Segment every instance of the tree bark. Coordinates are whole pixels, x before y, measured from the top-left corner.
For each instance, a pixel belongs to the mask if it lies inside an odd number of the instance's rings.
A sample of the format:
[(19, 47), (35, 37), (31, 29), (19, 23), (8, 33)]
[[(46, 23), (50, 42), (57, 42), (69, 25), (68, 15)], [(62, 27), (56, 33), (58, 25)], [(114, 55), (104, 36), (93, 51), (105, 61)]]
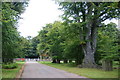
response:
[(72, 63), (72, 60), (69, 60), (69, 63)]
[(76, 65), (79, 65), (83, 62), (79, 59), (75, 60)]
[(68, 63), (68, 60), (66, 59), (64, 59), (64, 63)]
[(86, 28), (86, 34), (85, 39), (86, 43), (87, 44), (83, 45), (82, 46), (84, 53), (84, 59), (82, 65), (82, 67), (89, 68), (96, 68), (97, 66), (95, 62), (94, 55), (96, 50), (96, 46), (97, 38), (96, 39), (97, 35), (97, 22), (96, 24), (97, 20), (97, 19), (91, 17), (93, 8), (92, 8), (90, 3), (86, 4), (88, 5), (88, 10), (87, 21), (86, 19), (87, 22), (85, 30)]
[(57, 58), (57, 63), (60, 64), (60, 60), (58, 59)]
[(9, 63), (13, 63), (13, 58), (3, 58), (2, 62), (6, 64)]
[(112, 65), (113, 66), (112, 64), (112, 60), (105, 59), (107, 60), (103, 60), (102, 63), (102, 69), (106, 71), (112, 71), (113, 69)]
[(56, 59), (53, 59), (52, 63), (57, 63)]
[(80, 52), (76, 54), (76, 59), (75, 57), (76, 61), (75, 59), (76, 66), (77, 65), (83, 64), (82, 63), (84, 56), (82, 49), (82, 47), (83, 46), (79, 45), (77, 46), (76, 47), (78, 52)]
[[(88, 31), (86, 35), (86, 46), (85, 44), (83, 48), (84, 54), (83, 67), (90, 68), (96, 68), (97, 66), (95, 62), (94, 55), (96, 50), (97, 36), (97, 27), (95, 26), (94, 28), (92, 25), (93, 23), (92, 22), (90, 23), (89, 24), (90, 25), (92, 26), (87, 27), (87, 31)], [(88, 24), (87, 24), (87, 25), (88, 25)]]

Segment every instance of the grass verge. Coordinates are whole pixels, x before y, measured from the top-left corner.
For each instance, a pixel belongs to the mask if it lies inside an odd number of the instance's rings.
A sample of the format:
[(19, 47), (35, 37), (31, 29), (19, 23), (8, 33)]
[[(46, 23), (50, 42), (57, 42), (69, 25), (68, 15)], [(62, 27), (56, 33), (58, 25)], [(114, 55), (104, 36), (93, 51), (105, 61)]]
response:
[(18, 72), (19, 72), (21, 68), (25, 62), (16, 62), (18, 65), (18, 67), (14, 69), (2, 69), (2, 78), (10, 78), (11, 79), (16, 77)]
[(105, 71), (97, 69), (93, 69), (83, 68), (78, 68), (73, 64), (67, 63), (69, 64), (63, 64), (65, 63), (59, 64), (52, 63), (49, 61), (42, 61), (38, 62), (52, 67), (53, 67), (66, 71), (72, 73), (78, 74), (78, 75), (90, 78), (118, 78), (118, 70), (115, 70), (115, 69), (112, 71)]

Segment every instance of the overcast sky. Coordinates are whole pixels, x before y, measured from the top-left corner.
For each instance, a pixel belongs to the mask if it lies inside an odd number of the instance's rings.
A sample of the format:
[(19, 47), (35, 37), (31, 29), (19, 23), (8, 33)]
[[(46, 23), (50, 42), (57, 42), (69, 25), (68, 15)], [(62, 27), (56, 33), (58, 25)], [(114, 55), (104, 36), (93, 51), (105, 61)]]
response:
[(21, 19), (19, 22), (19, 26), (18, 31), (22, 33), (20, 34), (25, 37), (30, 36), (34, 37), (37, 36), (38, 32), (39, 31), (41, 30), (44, 25), (45, 27), (45, 24), (50, 23), (52, 23), (57, 20), (61, 20), (59, 17), (60, 14), (61, 16), (62, 12), (63, 11), (58, 10), (59, 5), (58, 7), (57, 3), (56, 5), (54, 1), (50, 0), (30, 0), (29, 5), (26, 9), (26, 11), (20, 16), (24, 19)]
[[(30, 0), (29, 5), (30, 6), (26, 7), (26, 11), (21, 15), (22, 18), (24, 18), (19, 21), (19, 26), (18, 30), (21, 34), (21, 35), (25, 37), (30, 36), (34, 37), (38, 35), (38, 31), (40, 31), (45, 24), (50, 23), (52, 23), (57, 20), (61, 20), (62, 19), (58, 16), (62, 15), (63, 12), (57, 9), (60, 7), (56, 4), (55, 3), (54, 1), (50, 0)], [(115, 20), (112, 20), (113, 23), (114, 21), (117, 25), (119, 23)], [(109, 21), (104, 22), (107, 23), (109, 23)]]

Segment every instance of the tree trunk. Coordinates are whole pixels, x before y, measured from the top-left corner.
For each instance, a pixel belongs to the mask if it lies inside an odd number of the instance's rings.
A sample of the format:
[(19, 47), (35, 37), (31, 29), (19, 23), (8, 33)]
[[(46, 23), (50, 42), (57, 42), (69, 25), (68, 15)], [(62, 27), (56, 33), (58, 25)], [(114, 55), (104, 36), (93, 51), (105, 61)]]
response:
[(76, 65), (78, 65), (82, 64), (82, 60), (84, 60), (79, 56), (78, 56), (75, 61)]
[(9, 63), (13, 63), (13, 58), (3, 58), (3, 61), (2, 62), (6, 64)]
[(60, 60), (58, 59), (57, 58), (57, 63), (60, 64)]
[(87, 68), (96, 68), (97, 67), (94, 59), (94, 55), (90, 53), (87, 53), (85, 56), (84, 61), (83, 59), (82, 67)]
[[(86, 38), (86, 42), (87, 40), (86, 45), (85, 44), (83, 48), (84, 54), (84, 58), (83, 63), (84, 67), (93, 68), (97, 67), (96, 66), (96, 65), (95, 61), (94, 56), (96, 49), (96, 45), (97, 39), (96, 41), (97, 37), (96, 39), (97, 35), (97, 31), (96, 27), (92, 27), (94, 28), (88, 28), (88, 32)], [(86, 65), (86, 66), (85, 67), (85, 65)]]
[(64, 59), (64, 63), (68, 63), (68, 60), (66, 59)]
[(112, 65), (113, 67), (112, 62), (112, 60), (110, 60), (106, 59), (108, 60), (103, 60), (102, 62), (102, 66), (103, 70), (108, 71), (112, 71), (113, 69)]
[(69, 60), (69, 63), (72, 63), (72, 60)]
[(75, 48), (77, 48), (77, 51), (80, 52), (76, 54), (76, 60), (75, 61), (76, 65), (78, 65), (82, 64), (83, 59), (84, 57), (82, 49), (82, 47), (83, 46), (79, 45)]
[(77, 65), (81, 64), (81, 61), (79, 60), (75, 60), (75, 64)]
[(82, 59), (79, 59), (75, 60), (76, 65), (78, 65), (82, 64)]
[(53, 59), (52, 63), (57, 63), (56, 59)]
[(84, 59), (82, 65), (82, 67), (89, 68), (97, 68), (98, 67), (96, 63), (95, 62), (94, 55), (96, 51), (97, 36), (97, 25), (98, 19), (94, 17), (93, 19), (92, 15), (91, 17), (93, 8), (91, 5), (93, 5), (91, 3), (87, 3), (88, 7), (88, 13), (86, 14), (88, 14), (86, 19), (87, 23), (85, 27), (86, 34), (85, 38), (86, 44), (82, 45), (83, 50), (84, 54)]
[(84, 57), (84, 59), (82, 65), (83, 67), (88, 68), (96, 68), (97, 67), (95, 61), (94, 56), (96, 49), (96, 43), (97, 39), (96, 41), (97, 33), (97, 27), (95, 26), (96, 27), (91, 26), (93, 25), (93, 22), (90, 21), (87, 25), (87, 29), (86, 38), (86, 43), (87, 44), (83, 45)]

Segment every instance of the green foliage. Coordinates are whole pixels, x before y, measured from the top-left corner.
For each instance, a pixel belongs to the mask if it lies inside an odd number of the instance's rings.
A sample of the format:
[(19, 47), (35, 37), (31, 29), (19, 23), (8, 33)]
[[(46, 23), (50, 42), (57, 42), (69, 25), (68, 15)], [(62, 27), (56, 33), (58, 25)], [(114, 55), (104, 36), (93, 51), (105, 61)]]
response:
[(81, 30), (80, 27), (81, 24), (73, 23), (75, 24), (69, 24), (68, 26), (63, 23), (57, 21), (52, 24), (45, 25), (47, 26), (43, 28), (44, 29), (40, 31), (38, 36), (40, 41), (40, 43), (38, 45), (37, 49), (40, 54), (47, 54), (53, 58), (53, 59), (57, 59), (61, 60), (66, 59), (73, 59), (81, 62), (83, 58), (83, 55), (80, 44), (79, 43), (81, 42), (79, 38), (80, 30)]
[(63, 45), (64, 54), (64, 58), (65, 57), (69, 59), (76, 59), (78, 56), (79, 59), (83, 57), (82, 49), (81, 48), (81, 44), (80, 43), (84, 42), (80, 40), (80, 36), (81, 26), (80, 28), (81, 24), (79, 23), (80, 24), (75, 23), (73, 24), (69, 24), (69, 26), (64, 26), (66, 27), (62, 28), (61, 32), (62, 31), (61, 35), (64, 35), (64, 42), (60, 44)]
[[(102, 2), (61, 2), (58, 4), (62, 7), (60, 9), (64, 11), (64, 15), (63, 13), (62, 18), (66, 23), (66, 25), (72, 25), (69, 23), (73, 23), (73, 25), (71, 29), (74, 28), (77, 33), (76, 29), (80, 30), (79, 33), (78, 37), (76, 36), (77, 34), (73, 34), (71, 33), (68, 35), (72, 35), (70, 34), (74, 35), (72, 37), (75, 35), (75, 37), (76, 35), (75, 41), (77, 38), (80, 40), (78, 44), (80, 44), (83, 50), (81, 51), (84, 52), (84, 58), (82, 66), (84, 67), (88, 67), (90, 68), (94, 66), (95, 68), (96, 66), (95, 67), (94, 53), (95, 55), (97, 48), (96, 50), (97, 42), (97, 35), (98, 27), (102, 27), (102, 22), (108, 19), (112, 19), (114, 18), (118, 19), (120, 17), (118, 17), (120, 10), (118, 6), (120, 4), (117, 2), (104, 2), (106, 3)], [(83, 24), (82, 26), (78, 25), (74, 25), (77, 23), (77, 24), (81, 23)], [(103, 52), (104, 50), (105, 48), (106, 50), (107, 45), (106, 47), (104, 46)], [(114, 47), (114, 49), (118, 50), (117, 47)], [(92, 65), (88, 65), (89, 62)], [(73, 42), (70, 37), (70, 36), (69, 37), (72, 42)], [(104, 42), (108, 42), (106, 38), (106, 41)], [(112, 52), (107, 51), (110, 53)], [(106, 36), (107, 39), (108, 37)], [(112, 42), (108, 43), (109, 44)], [(111, 45), (113, 45), (112, 43)], [(73, 27), (74, 26), (76, 27)], [(113, 46), (112, 47), (113, 49)]]
[(52, 59), (58, 59), (57, 56), (52, 56)]
[[(79, 26), (75, 26), (78, 25), (78, 24), (73, 23), (65, 26), (64, 23), (56, 22), (52, 24), (49, 24), (49, 28), (48, 25), (39, 33), (38, 37), (40, 41), (40, 42), (37, 47), (37, 49), (40, 54), (48, 54), (54, 59), (71, 59), (77, 61), (79, 61), (78, 64), (81, 64), (84, 57), (83, 49), (82, 49), (81, 45), (85, 45), (86, 43), (86, 42), (80, 39), (80, 35), (82, 23), (81, 25), (79, 22)], [(97, 64), (100, 60), (101, 59), (107, 58), (112, 59), (117, 59), (118, 51), (118, 44), (114, 42), (116, 42), (117, 41), (118, 29), (117, 29), (115, 24), (113, 23), (111, 23), (107, 25), (101, 25), (104, 27), (99, 28), (98, 31), (98, 42), (97, 51), (95, 55), (96, 61), (98, 61)]]
[(111, 24), (107, 24), (106, 26), (100, 28), (98, 32), (98, 38), (99, 36), (98, 41), (98, 47), (97, 51), (100, 53), (101, 53), (102, 58), (105, 59), (118, 59), (119, 57), (118, 58), (119, 54), (119, 51), (118, 53), (119, 47), (119, 46), (117, 42), (118, 38), (118, 34), (119, 32), (117, 28), (116, 29), (116, 24), (114, 23), (109, 23)]
[(47, 24), (46, 27), (42, 28), (44, 29), (40, 31), (38, 36), (40, 41), (40, 44), (38, 45), (38, 49), (37, 47), (39, 53), (41, 54), (45, 54), (53, 56), (57, 56), (58, 59), (61, 59), (62, 57), (62, 51), (60, 43), (61, 41), (60, 37), (61, 37), (59, 32), (59, 28), (62, 26), (61, 23), (56, 21), (56, 22), (53, 23), (55, 24)]
[(23, 62), (19, 62), (19, 64), (17, 61), (17, 63), (18, 67), (14, 69), (2, 69), (2, 77), (3, 79), (7, 78), (8, 80), (8, 78), (13, 80), (13, 78), (17, 78), (16, 77), (24, 63)]
[(11, 64), (2, 64), (2, 68), (5, 69), (13, 69), (18, 67), (18, 64), (14, 63), (9, 63)]
[(14, 3), (9, 2), (6, 2), (2, 3), (2, 50), (3, 62), (6, 63), (13, 62), (13, 58), (14, 58), (22, 56), (21, 54), (22, 50), (21, 47), (23, 46), (19, 44), (21, 44), (21, 38), (18, 31), (17, 30), (17, 23), (18, 19), (20, 19), (19, 15), (24, 11), (26, 4), (27, 3), (22, 2), (24, 3), (20, 3), (14, 2), (16, 3), (12, 2)]
[(28, 38), (22, 38), (21, 45), (22, 45), (24, 46), (20, 49), (22, 49), (22, 53), (24, 54), (24, 57), (29, 58), (38, 58), (39, 57), (37, 53), (37, 44), (39, 43), (39, 39), (38, 41), (37, 37), (31, 38), (31, 36), (26, 37)]
[[(40, 31), (38, 36), (37, 37), (39, 38), (40, 42), (37, 46), (37, 49), (38, 53), (43, 54), (47, 54), (53, 58), (54, 59), (71, 59), (76, 61), (80, 61), (79, 63), (80, 65), (83, 60), (85, 64), (91, 63), (92, 65), (91, 66), (92, 68), (94, 64), (95, 65), (94, 56), (95, 54), (95, 58), (98, 63), (100, 59), (107, 58), (116, 58), (116, 57), (118, 54), (118, 44), (116, 43), (117, 39), (116, 35), (118, 35), (117, 32), (118, 32), (115, 24), (102, 25), (102, 22), (108, 19), (118, 18), (119, 11), (118, 4), (119, 3), (109, 2), (104, 3), (102, 2), (62, 2), (58, 4), (62, 7), (60, 9), (64, 11), (64, 14), (62, 15), (63, 23), (58, 21), (56, 21), (52, 24), (48, 24)], [(97, 44), (98, 42), (98, 46)], [(97, 49), (96, 47), (97, 45)], [(88, 59), (89, 57), (89, 61)]]
[[(62, 17), (64, 21), (65, 20), (67, 22), (73, 23), (76, 22), (83, 22), (87, 21), (88, 18), (92, 20), (98, 19), (99, 17), (99, 21), (102, 22), (106, 20), (106, 19), (119, 18), (118, 16), (120, 11), (118, 5), (120, 4), (117, 2), (60, 2), (59, 5), (61, 6), (60, 9), (60, 10), (64, 11), (64, 13)], [(91, 10), (92, 12), (91, 11), (92, 15), (89, 15), (89, 11)]]
[(40, 31), (38, 36), (37, 36), (40, 43), (37, 45), (37, 53), (41, 55), (44, 54), (48, 54), (49, 49), (48, 46), (49, 42), (48, 41), (47, 35), (48, 31), (51, 26), (51, 24), (47, 24), (49, 25), (45, 25), (47, 26), (43, 28), (44, 29)]

